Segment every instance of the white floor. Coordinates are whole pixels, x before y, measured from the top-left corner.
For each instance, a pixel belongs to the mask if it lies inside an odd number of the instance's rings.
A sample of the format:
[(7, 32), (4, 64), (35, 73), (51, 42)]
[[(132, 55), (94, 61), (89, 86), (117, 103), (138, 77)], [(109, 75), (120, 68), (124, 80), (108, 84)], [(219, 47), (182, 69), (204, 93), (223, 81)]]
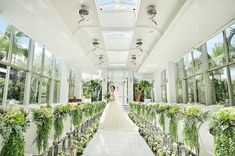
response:
[(84, 156), (154, 156), (154, 155), (143, 138), (142, 138), (138, 132), (124, 132), (110, 131), (98, 130), (91, 141), (88, 144), (84, 151)]

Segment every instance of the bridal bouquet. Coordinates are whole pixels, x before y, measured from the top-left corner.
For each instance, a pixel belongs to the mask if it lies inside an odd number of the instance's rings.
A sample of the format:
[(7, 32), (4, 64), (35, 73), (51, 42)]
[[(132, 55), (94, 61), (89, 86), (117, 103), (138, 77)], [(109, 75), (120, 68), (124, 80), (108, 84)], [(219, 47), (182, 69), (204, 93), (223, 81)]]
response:
[(104, 99), (108, 101), (110, 100), (111, 96), (112, 95), (108, 92), (104, 95)]

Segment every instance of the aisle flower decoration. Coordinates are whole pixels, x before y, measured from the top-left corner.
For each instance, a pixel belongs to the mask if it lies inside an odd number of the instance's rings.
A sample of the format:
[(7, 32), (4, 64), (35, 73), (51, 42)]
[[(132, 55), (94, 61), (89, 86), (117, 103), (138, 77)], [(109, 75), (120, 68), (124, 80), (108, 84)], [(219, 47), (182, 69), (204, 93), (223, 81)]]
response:
[(20, 156), (24, 156), (24, 148), (25, 144), (24, 137), (24, 133), (29, 125), (29, 119), (28, 121), (27, 116), (28, 114), (23, 109), (19, 109), (15, 108), (13, 109), (5, 110), (1, 110), (0, 115), (0, 135), (2, 135), (3, 139), (3, 146), (0, 153), (0, 156), (16, 156), (14, 155)]
[(208, 113), (203, 113), (199, 106), (195, 105), (189, 105), (191, 106), (186, 106), (186, 108), (184, 112), (182, 114), (184, 121), (183, 135), (184, 139), (184, 143), (191, 149), (195, 149), (199, 148), (198, 135), (198, 129), (199, 123), (201, 123), (206, 120), (207, 114)]
[(160, 103), (158, 104), (157, 105), (157, 109), (156, 110), (159, 115), (159, 124), (164, 132), (165, 128), (165, 116), (164, 116), (167, 106), (165, 103)]
[(180, 114), (180, 108), (178, 104), (171, 104), (167, 106), (166, 113), (167, 117), (170, 118), (169, 128), (169, 132), (171, 137), (173, 140), (173, 141), (177, 141), (178, 126), (178, 122)]
[(82, 121), (82, 113), (80, 108), (79, 105), (75, 105), (73, 104), (71, 105), (70, 106), (70, 112), (69, 110), (70, 114), (71, 118), (72, 118), (72, 122), (74, 127), (79, 127)]
[(64, 128), (64, 124), (63, 121), (69, 112), (70, 108), (70, 106), (68, 105), (59, 105), (55, 107), (54, 110), (54, 127), (55, 131), (54, 138), (55, 140), (59, 140), (62, 134)]
[(49, 106), (45, 106), (47, 107), (42, 107), (38, 109), (33, 110), (33, 120), (35, 123), (37, 127), (36, 135), (36, 139), (35, 139), (39, 154), (41, 154), (41, 150), (46, 151), (46, 150), (48, 146), (48, 141), (49, 133), (50, 133), (53, 121), (53, 112), (51, 107)]
[(218, 156), (233, 156), (235, 152), (235, 108), (230, 107), (224, 108), (226, 107), (222, 108), (215, 113), (213, 115), (210, 124), (210, 132), (214, 137), (215, 155)]

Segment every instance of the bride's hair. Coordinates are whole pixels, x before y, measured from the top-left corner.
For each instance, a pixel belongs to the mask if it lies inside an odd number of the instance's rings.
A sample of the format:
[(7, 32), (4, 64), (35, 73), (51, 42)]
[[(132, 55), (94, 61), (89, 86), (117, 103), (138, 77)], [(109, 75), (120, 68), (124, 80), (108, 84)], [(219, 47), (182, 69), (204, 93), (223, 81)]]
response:
[(113, 85), (111, 85), (110, 88), (113, 88), (115, 91), (115, 86)]

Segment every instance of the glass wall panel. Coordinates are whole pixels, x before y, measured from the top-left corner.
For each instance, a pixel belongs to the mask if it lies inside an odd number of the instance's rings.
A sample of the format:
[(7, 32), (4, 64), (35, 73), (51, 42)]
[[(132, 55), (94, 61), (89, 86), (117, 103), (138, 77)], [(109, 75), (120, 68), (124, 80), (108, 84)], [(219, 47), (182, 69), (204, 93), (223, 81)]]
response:
[(55, 81), (54, 88), (54, 94), (53, 99), (53, 103), (58, 103), (59, 101), (59, 95), (60, 91), (59, 93), (60, 89), (60, 81)]
[(5, 79), (7, 70), (7, 66), (2, 64), (0, 64), (0, 106), (2, 103), (2, 101), (4, 90)]
[(192, 53), (190, 52), (183, 57), (184, 63), (185, 76), (189, 76), (192, 75), (193, 71), (194, 71), (193, 68), (193, 64)]
[(0, 16), (0, 60), (3, 61), (7, 61), (8, 51), (9, 51), (10, 39), (10, 34), (13, 29), (13, 26), (11, 25), (2, 18)]
[(37, 43), (36, 42), (34, 48), (34, 52), (33, 67), (33, 71), (36, 73), (41, 73), (42, 71), (42, 64), (43, 50), (43, 46)]
[(32, 74), (31, 82), (30, 93), (30, 103), (33, 104), (38, 103), (39, 101), (39, 95), (40, 81), (40, 77), (37, 75)]
[(73, 97), (75, 94), (74, 95), (75, 87), (75, 74), (74, 70), (71, 69), (70, 71), (69, 82), (69, 99)]
[[(235, 64), (234, 64), (230, 66), (229, 65), (231, 77), (232, 90), (233, 96), (233, 100), (235, 100)], [(235, 103), (235, 101), (232, 102)]]
[(45, 50), (45, 54), (44, 65), (44, 75), (51, 77), (52, 67), (52, 53), (47, 50)]
[(49, 101), (50, 86), (50, 79), (46, 78), (42, 78), (41, 86), (42, 84), (41, 89), (41, 98), (40, 96), (41, 100), (41, 103), (48, 103)]
[(202, 58), (203, 54), (202, 51), (197, 50), (199, 49), (194, 49), (193, 52), (194, 67), (194, 72), (196, 73), (202, 71), (202, 64), (203, 66), (202, 62)]
[(166, 85), (162, 86), (161, 87), (161, 97), (163, 102), (167, 102), (167, 90)]
[(187, 86), (187, 102), (195, 102), (194, 97), (194, 91), (193, 78), (190, 78), (186, 80)]
[(205, 85), (203, 75), (198, 75), (195, 77), (196, 83), (196, 91), (197, 97), (196, 101), (200, 103), (205, 104), (206, 100), (205, 93)]
[(56, 79), (60, 79), (61, 73), (61, 60), (57, 59), (56, 58), (55, 65), (55, 77)]
[(224, 34), (220, 33), (218, 34), (208, 41), (207, 42), (207, 51), (209, 63), (209, 67), (211, 68), (221, 65), (225, 62), (225, 58), (224, 45), (223, 35)]
[(221, 103), (225, 103), (225, 105), (229, 105), (229, 99), (228, 84), (227, 77), (226, 68), (227, 67), (223, 68), (210, 72), (211, 86), (213, 102), (214, 104)]
[(9, 82), (8, 91), (8, 102), (12, 101), (16, 104), (23, 104), (24, 94), (25, 82), (26, 76), (26, 72), (12, 68), (11, 69)]
[(17, 30), (15, 32), (14, 41), (12, 57), (12, 64), (16, 65), (20, 67), (25, 68), (27, 67), (27, 59), (29, 54), (29, 50), (30, 38), (23, 34), (21, 31)]
[(235, 24), (232, 25), (225, 30), (226, 34), (227, 41), (228, 45), (229, 55), (229, 61), (235, 61)]

